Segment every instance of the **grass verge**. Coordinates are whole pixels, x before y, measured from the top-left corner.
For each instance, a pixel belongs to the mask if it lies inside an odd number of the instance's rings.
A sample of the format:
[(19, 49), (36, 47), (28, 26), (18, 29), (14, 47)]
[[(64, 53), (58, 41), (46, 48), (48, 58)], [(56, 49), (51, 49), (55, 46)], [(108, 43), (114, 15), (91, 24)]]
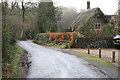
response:
[(119, 69), (109, 62), (101, 59), (102, 58), (96, 58), (88, 54), (77, 51), (67, 50), (61, 50), (65, 53), (67, 53), (71, 55), (74, 55), (80, 58), (85, 60), (96, 67), (101, 71), (107, 75), (109, 77), (114, 78), (118, 78), (118, 75), (120, 71)]
[(14, 46), (13, 45), (11, 50), (13, 50), (13, 54), (9, 55), (9, 59), (7, 61), (3, 60), (2, 67), (2, 78), (20, 78), (23, 72), (22, 62), (21, 58), (23, 53), (24, 53), (24, 50), (22, 49), (17, 45)]

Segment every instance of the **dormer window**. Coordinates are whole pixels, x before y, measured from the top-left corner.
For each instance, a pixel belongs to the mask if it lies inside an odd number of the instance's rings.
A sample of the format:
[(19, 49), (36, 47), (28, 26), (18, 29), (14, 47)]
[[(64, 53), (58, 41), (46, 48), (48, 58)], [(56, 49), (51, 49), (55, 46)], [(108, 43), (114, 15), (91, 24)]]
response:
[(94, 29), (97, 30), (101, 29), (101, 23), (95, 23)]

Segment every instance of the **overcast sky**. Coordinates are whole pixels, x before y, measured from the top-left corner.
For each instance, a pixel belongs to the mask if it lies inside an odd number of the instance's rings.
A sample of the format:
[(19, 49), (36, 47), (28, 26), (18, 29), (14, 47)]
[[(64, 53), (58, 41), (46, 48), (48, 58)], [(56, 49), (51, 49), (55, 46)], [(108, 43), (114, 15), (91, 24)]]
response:
[[(99, 7), (103, 12), (104, 14), (111, 15), (115, 13), (117, 11), (118, 7), (118, 0), (89, 0), (90, 2), (90, 7), (93, 8)], [(86, 10), (87, 8), (87, 0), (52, 0), (55, 1), (55, 5), (58, 6), (72, 7), (75, 7), (79, 13), (81, 9)]]
[[(98, 7), (102, 10), (104, 14), (111, 15), (115, 14), (115, 13), (118, 9), (118, 0), (88, 0), (90, 1), (90, 5), (91, 9), (94, 8)], [(72, 7), (76, 8), (79, 13), (81, 10), (86, 10), (87, 8), (87, 0), (53, 0), (53, 1), (56, 7), (57, 6), (62, 6), (70, 8)], [(41, 1), (39, 0), (32, 0), (30, 1)], [(31, 0), (25, 0), (24, 1), (28, 2), (29, 1)], [(43, 1), (51, 1), (49, 0), (41, 0)], [(10, 0), (13, 1), (17, 1), (15, 0)], [(21, 0), (17, 0), (19, 1)]]

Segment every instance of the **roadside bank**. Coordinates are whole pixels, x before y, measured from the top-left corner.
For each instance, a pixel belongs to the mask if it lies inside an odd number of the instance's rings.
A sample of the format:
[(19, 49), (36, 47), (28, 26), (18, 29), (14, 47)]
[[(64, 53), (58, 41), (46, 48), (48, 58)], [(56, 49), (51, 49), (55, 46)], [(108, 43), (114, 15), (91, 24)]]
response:
[(13, 51), (12, 55), (9, 56), (7, 61), (7, 57), (5, 62), (5, 60), (2, 61), (2, 79), (8, 79), (9, 80), (9, 78), (26, 78), (26, 77), (28, 73), (29, 69), (26, 65), (26, 64), (28, 61), (27, 52), (25, 51), (20, 47), (19, 46), (16, 42), (16, 45), (11, 47), (10, 51), (11, 50), (12, 53)]

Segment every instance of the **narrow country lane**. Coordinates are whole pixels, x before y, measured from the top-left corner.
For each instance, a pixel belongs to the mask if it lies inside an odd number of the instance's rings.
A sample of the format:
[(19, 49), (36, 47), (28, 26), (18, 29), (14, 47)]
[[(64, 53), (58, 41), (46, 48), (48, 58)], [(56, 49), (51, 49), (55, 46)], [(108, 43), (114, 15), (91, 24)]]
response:
[(18, 41), (19, 46), (26, 50), (29, 54), (30, 56), (31, 54), (30, 60), (32, 61), (29, 72), (28, 77), (29, 78), (106, 78), (107, 76), (103, 74), (95, 67), (91, 65), (86, 61), (79, 58), (75, 56), (64, 53), (59, 51), (55, 49), (53, 49), (43, 46), (38, 45), (29, 40), (27, 41)]

